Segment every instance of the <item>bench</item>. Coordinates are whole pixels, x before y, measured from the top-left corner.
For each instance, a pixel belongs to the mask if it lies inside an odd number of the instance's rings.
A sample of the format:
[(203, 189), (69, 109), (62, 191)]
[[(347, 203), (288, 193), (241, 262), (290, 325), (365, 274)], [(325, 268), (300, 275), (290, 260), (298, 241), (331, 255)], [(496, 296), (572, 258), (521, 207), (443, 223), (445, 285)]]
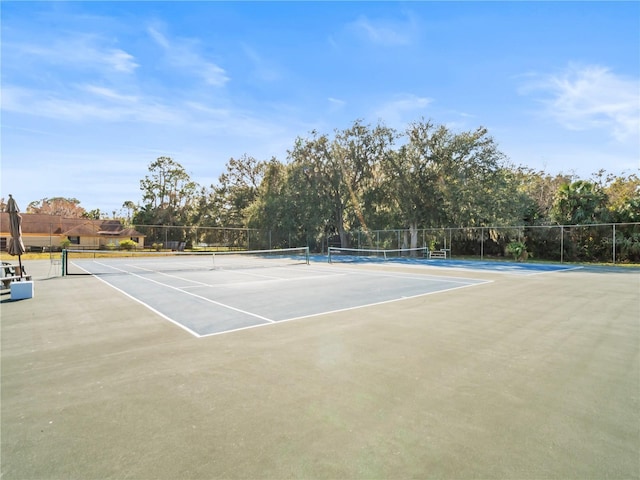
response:
[(443, 249), (442, 250), (434, 251), (429, 251), (429, 258), (435, 258), (446, 259), (447, 257), (447, 251)]
[(25, 281), (31, 281), (32, 279), (31, 275), (27, 275), (23, 267), (22, 271), (23, 275), (19, 275), (20, 271), (20, 268), (7, 262), (2, 262), (1, 264), (2, 276), (0, 280), (4, 288), (9, 288), (12, 282), (24, 280)]
[(0, 280), (1, 281), (4, 288), (9, 288), (11, 283), (15, 281), (19, 281), (21, 278), (27, 280), (31, 280), (31, 276), (27, 276), (23, 277), (17, 276), (13, 276), (1, 277)]

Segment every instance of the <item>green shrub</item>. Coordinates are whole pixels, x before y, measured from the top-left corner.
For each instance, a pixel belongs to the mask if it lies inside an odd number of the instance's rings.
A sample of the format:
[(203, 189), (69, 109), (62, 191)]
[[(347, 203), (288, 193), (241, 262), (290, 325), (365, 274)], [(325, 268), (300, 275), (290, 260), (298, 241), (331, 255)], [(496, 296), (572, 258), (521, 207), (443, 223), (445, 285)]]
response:
[(130, 240), (124, 240), (120, 242), (120, 248), (124, 250), (134, 250), (138, 244), (132, 240), (128, 239)]
[(506, 246), (506, 250), (509, 254), (513, 255), (515, 261), (526, 261), (530, 255), (526, 248), (526, 246), (523, 242), (513, 241)]

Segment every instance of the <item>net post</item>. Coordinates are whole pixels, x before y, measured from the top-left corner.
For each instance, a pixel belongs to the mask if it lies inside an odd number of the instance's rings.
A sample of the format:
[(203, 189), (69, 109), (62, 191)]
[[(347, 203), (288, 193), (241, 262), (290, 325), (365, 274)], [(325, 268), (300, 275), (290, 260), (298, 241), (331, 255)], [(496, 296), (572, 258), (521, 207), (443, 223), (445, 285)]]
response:
[(67, 270), (67, 251), (66, 249), (62, 249), (61, 258), (62, 277), (66, 276)]
[(310, 263), (310, 257), (309, 246), (306, 246), (305, 249), (305, 256), (306, 264), (309, 265)]

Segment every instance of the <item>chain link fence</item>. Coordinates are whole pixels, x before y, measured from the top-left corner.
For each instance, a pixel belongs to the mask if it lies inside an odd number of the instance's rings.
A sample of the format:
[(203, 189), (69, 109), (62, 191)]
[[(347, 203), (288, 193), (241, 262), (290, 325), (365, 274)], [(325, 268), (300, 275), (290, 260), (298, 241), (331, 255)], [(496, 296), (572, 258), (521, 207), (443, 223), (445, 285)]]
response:
[[(455, 228), (440, 228), (422, 229), (417, 231), (417, 247), (427, 247), (431, 250), (447, 250), (451, 257), (465, 258), (490, 259), (510, 258), (508, 247), (512, 242), (519, 242), (524, 244), (530, 259), (547, 261), (568, 262), (640, 263), (640, 223), (620, 223), (614, 224), (534, 226)], [(358, 248), (385, 248), (399, 249), (413, 246), (410, 241), (411, 235), (410, 230), (384, 230), (386, 231), (356, 232), (350, 235), (351, 246)]]
[(447, 251), (451, 257), (485, 259), (511, 259), (507, 246), (514, 241), (524, 243), (530, 259), (543, 261), (574, 262), (640, 263), (640, 223), (618, 223), (614, 224), (530, 226), (447, 228), (419, 229), (413, 233), (415, 245), (412, 241), (412, 232), (407, 229), (362, 231), (352, 231), (348, 233), (348, 245), (342, 245), (337, 235), (311, 235), (303, 231), (285, 231), (238, 228), (183, 226), (156, 226), (134, 225), (135, 230), (145, 235), (145, 248), (205, 250), (268, 249), (307, 246), (315, 253), (326, 253), (328, 246), (381, 249), (400, 249), (414, 246)]

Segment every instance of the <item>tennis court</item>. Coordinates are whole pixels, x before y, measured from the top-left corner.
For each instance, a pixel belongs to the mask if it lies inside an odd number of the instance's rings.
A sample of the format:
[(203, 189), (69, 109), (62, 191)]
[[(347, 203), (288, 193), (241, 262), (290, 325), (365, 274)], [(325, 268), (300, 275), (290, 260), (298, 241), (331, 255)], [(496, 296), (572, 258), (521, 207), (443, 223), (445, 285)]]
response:
[(94, 275), (55, 276), (49, 262), (28, 261), (25, 268), (35, 279), (35, 298), (12, 302), (5, 291), (1, 296), (1, 475), (3, 480), (40, 478), (233, 479), (349, 479), (418, 478), (475, 479), (479, 478), (528, 479), (640, 478), (640, 270), (631, 268), (536, 269), (511, 267), (501, 270), (435, 260), (417, 264), (414, 260), (330, 264), (312, 257), (311, 261), (270, 267), (225, 267), (208, 259), (203, 267), (149, 268), (133, 261), (83, 260), (82, 269), (103, 268)]
[[(139, 302), (171, 322), (199, 337), (322, 315), (482, 284), (486, 280), (348, 268), (328, 264), (326, 258), (319, 256), (310, 264), (302, 249), (290, 249), (283, 254), (279, 251), (235, 252), (228, 254), (177, 254), (127, 255), (80, 251), (69, 257), (67, 271), (95, 275), (107, 284)], [(408, 264), (413, 263), (413, 259), (398, 259)]]
[[(362, 250), (366, 254), (358, 255), (359, 249), (335, 249), (336, 252), (347, 251), (355, 252), (355, 254), (345, 254), (335, 253), (329, 255), (334, 263), (369, 264), (374, 263), (391, 265), (398, 264), (406, 266), (427, 267), (439, 268), (449, 271), (453, 269), (477, 271), (499, 272), (516, 275), (535, 275), (556, 272), (560, 272), (584, 268), (581, 266), (546, 263), (526, 263), (520, 262), (469, 260), (448, 258), (444, 259), (427, 259), (423, 255), (409, 256), (405, 255), (386, 257), (378, 253), (386, 250)], [(412, 249), (404, 249), (394, 251), (402, 253)], [(326, 261), (320, 256), (315, 259), (320, 262)], [(366, 252), (374, 252), (374, 255), (367, 255)], [(413, 250), (424, 251), (419, 248)]]

